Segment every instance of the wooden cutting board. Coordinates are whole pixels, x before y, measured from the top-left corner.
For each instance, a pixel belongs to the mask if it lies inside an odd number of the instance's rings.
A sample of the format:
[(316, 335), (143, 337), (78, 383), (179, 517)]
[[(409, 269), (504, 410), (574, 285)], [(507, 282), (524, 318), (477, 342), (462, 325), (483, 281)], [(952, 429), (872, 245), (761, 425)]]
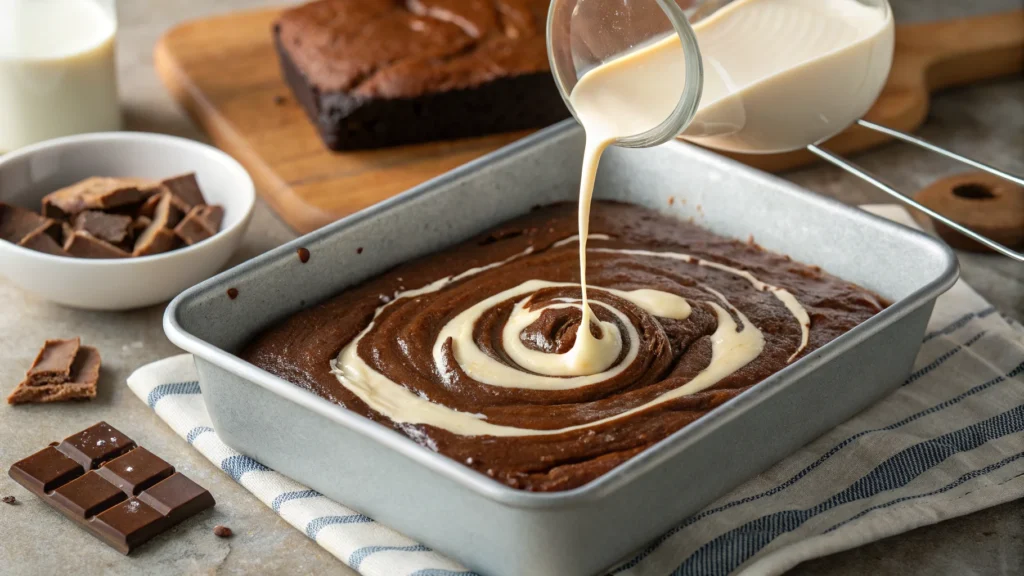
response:
[[(270, 31), (278, 9), (233, 14), (190, 22), (168, 31), (154, 49), (156, 69), (167, 89), (219, 146), (244, 164), (256, 181), (259, 192), (290, 226), (303, 234), (380, 201), (522, 137), (525, 132), (372, 151), (337, 153), (327, 150), (280, 77)], [(907, 131), (917, 128), (927, 116), (931, 91), (1018, 72), (1024, 67), (1024, 10), (1001, 14), (953, 21), (898, 26), (895, 62), (886, 88), (867, 118), (877, 123)], [(843, 154), (863, 150), (886, 141), (885, 136), (853, 127), (828, 143), (828, 148)], [(770, 171), (788, 170), (814, 161), (808, 153), (761, 156), (733, 156), (749, 164)]]

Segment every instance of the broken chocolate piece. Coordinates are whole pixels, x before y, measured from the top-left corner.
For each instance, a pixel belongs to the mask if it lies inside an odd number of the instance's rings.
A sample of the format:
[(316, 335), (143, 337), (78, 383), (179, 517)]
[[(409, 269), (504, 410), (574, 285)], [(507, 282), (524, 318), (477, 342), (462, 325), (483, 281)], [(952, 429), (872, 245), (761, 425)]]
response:
[(58, 256), (70, 256), (45, 228), (42, 228), (30, 234), (19, 242), (18, 245), (26, 248), (45, 253)]
[(187, 245), (192, 245), (213, 236), (219, 230), (221, 221), (223, 217), (223, 208), (216, 206), (195, 206), (174, 229), (175, 234)]
[(31, 373), (14, 389), (7, 399), (9, 404), (46, 403), (73, 400), (85, 400), (95, 398), (101, 365), (101, 358), (97, 349), (86, 346), (80, 346), (69, 371), (69, 375), (65, 380), (44, 382), (37, 380), (33, 381)]
[(0, 202), (0, 239), (18, 244), (31, 235), (44, 232), (56, 241), (60, 241), (60, 227), (59, 223), (39, 215), (29, 210)]
[(26, 374), (26, 381), (31, 385), (50, 384), (68, 382), (71, 378), (72, 368), (80, 348), (80, 338), (62, 339), (46, 340), (43, 347), (38, 354)]
[(131, 228), (133, 237), (137, 237), (150, 225), (152, 221), (150, 217), (140, 215), (135, 218), (132, 224)]
[(12, 465), (9, 471), (10, 477), (91, 534), (124, 554), (182, 521), (215, 505), (213, 495), (163, 461), (103, 421), (64, 440), (58, 448), (48, 447)]
[(158, 205), (162, 198), (164, 193), (167, 192), (164, 187), (157, 188), (158, 192), (150, 196), (139, 208), (137, 214), (140, 217), (145, 217), (151, 220), (155, 214), (157, 205)]
[(131, 254), (106, 241), (96, 237), (85, 231), (78, 230), (65, 245), (64, 249), (69, 255), (82, 258), (104, 259), (123, 258), (129, 258)]
[(94, 237), (115, 245), (123, 243), (129, 236), (133, 217), (125, 215), (109, 214), (103, 212), (90, 210), (79, 213), (74, 220), (74, 230), (87, 232)]
[(207, 204), (199, 186), (194, 173), (189, 173), (162, 180), (161, 184), (169, 190), (174, 195), (181, 199), (187, 206), (186, 211), (196, 206)]
[(142, 200), (144, 196), (143, 190), (152, 186), (152, 182), (143, 179), (127, 178), (92, 177), (47, 195), (43, 200), (43, 214), (49, 218), (68, 219), (85, 210), (103, 210), (136, 203)]
[(161, 226), (158, 222), (154, 221), (142, 233), (136, 241), (132, 255), (137, 257), (154, 255), (166, 252), (172, 250), (178, 246), (179, 240), (177, 236), (170, 230)]

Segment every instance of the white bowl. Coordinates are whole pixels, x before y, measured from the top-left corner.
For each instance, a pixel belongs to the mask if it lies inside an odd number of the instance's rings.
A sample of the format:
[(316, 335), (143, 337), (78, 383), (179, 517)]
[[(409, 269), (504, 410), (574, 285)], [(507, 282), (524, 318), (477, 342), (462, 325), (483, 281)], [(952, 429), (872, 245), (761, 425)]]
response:
[(101, 260), (53, 256), (0, 240), (0, 273), (21, 288), (57, 303), (78, 308), (105, 310), (125, 310), (166, 302), (182, 291), (218, 272), (238, 247), (251, 217), (255, 200), (254, 184), (245, 169), (230, 156), (210, 146), (183, 138), (147, 133), (118, 132), (88, 134), (55, 139), (0, 156), (0, 201), (40, 211), (42, 198), (48, 193), (91, 176), (132, 177), (159, 179), (194, 171), (208, 203), (223, 205), (224, 217), (221, 230), (211, 238), (187, 247), (157, 255), (135, 258)]

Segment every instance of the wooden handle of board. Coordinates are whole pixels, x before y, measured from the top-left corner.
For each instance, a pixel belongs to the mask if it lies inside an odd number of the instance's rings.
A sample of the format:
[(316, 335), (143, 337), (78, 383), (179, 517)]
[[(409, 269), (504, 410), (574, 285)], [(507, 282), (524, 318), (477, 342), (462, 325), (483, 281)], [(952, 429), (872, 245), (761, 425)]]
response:
[[(1014, 74), (1024, 70), (1024, 9), (984, 16), (947, 21), (897, 26), (896, 53), (887, 86), (873, 108), (864, 116), (867, 120), (906, 132), (913, 132), (926, 120), (929, 108), (931, 93), (941, 89)], [(725, 153), (725, 155), (769, 172), (778, 172), (814, 163), (817, 158), (804, 150), (785, 154), (761, 155)], [(839, 154), (852, 154), (881, 144), (891, 139), (885, 135), (859, 127), (854, 126), (825, 143), (825, 147)]]

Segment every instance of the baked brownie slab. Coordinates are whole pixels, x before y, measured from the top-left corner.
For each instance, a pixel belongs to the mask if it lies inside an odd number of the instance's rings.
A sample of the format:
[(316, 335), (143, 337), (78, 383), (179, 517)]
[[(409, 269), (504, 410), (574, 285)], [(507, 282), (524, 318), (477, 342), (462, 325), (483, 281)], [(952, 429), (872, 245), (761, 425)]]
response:
[(543, 31), (549, 0), (320, 0), (286, 11), (274, 25), (274, 37), (285, 80), (318, 129), (327, 147), (337, 150), (371, 148), (480, 135), (546, 126), (569, 116), (549, 72)]

